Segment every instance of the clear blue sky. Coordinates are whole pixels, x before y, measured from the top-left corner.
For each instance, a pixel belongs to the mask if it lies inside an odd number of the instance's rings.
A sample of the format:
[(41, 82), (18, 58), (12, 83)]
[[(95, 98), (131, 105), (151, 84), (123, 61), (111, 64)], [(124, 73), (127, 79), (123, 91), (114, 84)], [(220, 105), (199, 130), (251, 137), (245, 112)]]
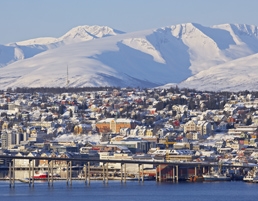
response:
[(51, 36), (52, 37), (60, 37), (73, 27), (81, 25), (104, 25), (127, 32), (156, 28), (182, 23), (193, 22), (208, 26), (225, 23), (243, 23), (247, 24), (258, 25), (258, 0), (0, 0), (0, 44), (4, 44), (39, 37)]

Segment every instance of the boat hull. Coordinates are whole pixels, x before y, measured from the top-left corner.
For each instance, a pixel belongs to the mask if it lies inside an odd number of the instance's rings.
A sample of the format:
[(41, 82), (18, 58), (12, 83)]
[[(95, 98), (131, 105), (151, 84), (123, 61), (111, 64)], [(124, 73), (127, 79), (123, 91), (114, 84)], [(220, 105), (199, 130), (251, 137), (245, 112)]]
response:
[(203, 175), (204, 182), (205, 181), (229, 181), (232, 179), (230, 177), (226, 176), (217, 176)]
[(203, 176), (190, 176), (187, 180), (187, 181), (192, 182), (200, 182), (204, 181), (204, 180)]
[(37, 173), (32, 177), (35, 179), (47, 179), (48, 177), (48, 173), (46, 172), (39, 172), (41, 173)]

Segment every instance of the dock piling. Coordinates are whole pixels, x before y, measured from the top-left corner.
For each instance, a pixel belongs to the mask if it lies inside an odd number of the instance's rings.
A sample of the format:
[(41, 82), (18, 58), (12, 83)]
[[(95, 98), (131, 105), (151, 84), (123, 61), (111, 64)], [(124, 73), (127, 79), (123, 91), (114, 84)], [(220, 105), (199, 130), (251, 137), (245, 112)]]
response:
[(179, 174), (178, 165), (176, 165), (176, 180), (178, 183), (179, 177), (178, 179)]
[(9, 166), (9, 187), (12, 188), (12, 165), (10, 161)]
[(50, 171), (50, 161), (48, 159), (48, 171), (46, 172), (48, 172), (47, 176), (48, 182), (48, 186), (50, 186), (50, 173), (49, 175)]
[(175, 182), (175, 166), (173, 166), (173, 182)]
[(83, 170), (85, 178), (84, 176), (84, 181), (86, 185), (87, 182), (87, 171), (86, 164), (84, 164)]
[(29, 175), (29, 187), (31, 187), (31, 160), (29, 160), (29, 171), (28, 169), (29, 173), (28, 171)]
[(161, 165), (159, 165), (159, 182), (163, 181), (162, 180)]
[(54, 161), (52, 159), (51, 162), (51, 186), (53, 186), (53, 178), (54, 180), (53, 176), (54, 178), (53, 169), (53, 165)]
[(13, 171), (12, 182), (12, 186), (14, 189), (15, 185), (15, 159), (13, 159), (13, 168), (12, 173)]
[(69, 167), (70, 171), (70, 179), (69, 177), (70, 181), (70, 186), (72, 186), (72, 161), (70, 161), (70, 169)]
[(138, 178), (138, 182), (140, 182), (141, 176), (140, 168), (141, 164), (138, 164), (138, 176), (139, 174)]
[(108, 163), (106, 163), (106, 183), (108, 183), (108, 178), (109, 174), (108, 169)]
[(123, 181), (123, 163), (121, 163), (120, 171), (121, 173), (121, 184)]
[(103, 174), (102, 172), (103, 176), (103, 183), (105, 183), (105, 167), (106, 163), (103, 163), (102, 170), (103, 168)]
[(69, 162), (67, 160), (66, 167), (66, 181), (68, 187), (69, 175)]
[(90, 186), (90, 175), (91, 177), (90, 172), (90, 162), (88, 162), (88, 183)]
[[(32, 187), (34, 187), (34, 160), (30, 161), (32, 162)], [(30, 179), (29, 178), (29, 180), (30, 180)]]
[(142, 166), (142, 182), (144, 182), (144, 164), (140, 165)]
[(124, 183), (126, 183), (126, 174), (127, 176), (126, 169), (126, 164), (124, 164)]

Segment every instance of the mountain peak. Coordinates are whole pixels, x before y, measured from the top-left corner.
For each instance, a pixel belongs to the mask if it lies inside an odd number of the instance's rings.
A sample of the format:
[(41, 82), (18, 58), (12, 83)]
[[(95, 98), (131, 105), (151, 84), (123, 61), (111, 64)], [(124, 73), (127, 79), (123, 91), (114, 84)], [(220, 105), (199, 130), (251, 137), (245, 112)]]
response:
[[(84, 41), (88, 41), (94, 39), (121, 34), (125, 33), (124, 32), (117, 30), (111, 28), (107, 26), (100, 26), (96, 25), (92, 26), (86, 25), (82, 25), (84, 26), (79, 26), (75, 27), (70, 30), (65, 34), (62, 36), (58, 38), (50, 37), (43, 37), (17, 42), (17, 45), (27, 46), (28, 45), (51, 45), (47, 47), (51, 49), (59, 46), (63, 43), (68, 44), (66, 43), (71, 43)], [(14, 46), (11, 44), (6, 44), (9, 46)]]
[(75, 27), (70, 30), (65, 34), (61, 37), (58, 39), (61, 41), (66, 41), (64, 42), (71, 41), (86, 41), (98, 38), (117, 35), (125, 32), (115, 30), (107, 26), (101, 26), (95, 25), (91, 26), (87, 25), (82, 25), (84, 26), (79, 26)]

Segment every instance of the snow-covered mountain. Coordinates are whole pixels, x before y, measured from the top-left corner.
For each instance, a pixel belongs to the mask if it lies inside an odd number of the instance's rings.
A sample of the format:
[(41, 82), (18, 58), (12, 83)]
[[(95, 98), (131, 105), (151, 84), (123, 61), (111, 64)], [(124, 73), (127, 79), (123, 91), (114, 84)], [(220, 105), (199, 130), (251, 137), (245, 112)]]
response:
[(179, 84), (179, 88), (180, 87), (192, 88), (200, 90), (225, 91), (243, 91), (247, 90), (252, 91), (258, 91), (258, 54), (253, 54), (253, 55), (231, 61), (224, 64), (221, 64), (202, 71)]
[[(1, 88), (13, 87), (49, 87), (58, 86), (62, 87), (66, 85), (66, 73), (67, 65), (69, 68), (69, 87), (96, 86), (119, 86), (124, 87), (129, 86), (152, 87), (172, 83), (180, 83), (179, 86), (199, 89), (203, 86), (208, 86), (204, 89), (216, 90), (231, 89), (240, 85), (236, 73), (240, 73), (244, 77), (243, 72), (255, 73), (255, 65), (250, 65), (255, 59), (255, 54), (258, 53), (258, 28), (252, 25), (226, 24), (207, 27), (193, 23), (187, 23), (155, 29), (123, 34), (110, 28), (88, 27), (86, 32), (82, 27), (77, 27), (58, 39), (49, 38), (45, 39), (36, 39), (27, 41), (19, 42), (12, 46), (3, 46), (8, 49), (4, 52), (8, 59), (8, 51), (11, 52), (8, 48), (16, 48), (16, 57), (21, 59), (0, 69), (0, 84)], [(20, 52), (21, 46), (28, 48), (36, 46), (42, 51), (26, 57)], [(216, 79), (216, 88), (208, 84), (212, 83), (212, 79)], [(228, 80), (227, 75), (232, 77), (231, 70), (234, 75), (235, 79)], [(242, 88), (251, 86), (250, 82), (245, 83)], [(250, 72), (247, 68), (252, 66), (252, 72)], [(225, 79), (228, 82), (219, 82)], [(216, 72), (217, 77), (213, 76)], [(207, 75), (209, 79), (204, 78)], [(99, 40), (91, 40), (97, 38)]]
[(72, 29), (62, 36), (58, 38), (48, 37), (37, 38), (18, 42), (5, 45), (0, 45), (0, 67), (8, 65), (16, 61), (25, 59), (30, 58), (38, 54), (47, 50), (53, 49), (67, 44), (77, 43), (79, 42), (86, 41), (124, 33), (124, 32), (117, 30), (111, 28), (106, 26), (90, 26), (84, 25), (86, 26), (78, 26)]

